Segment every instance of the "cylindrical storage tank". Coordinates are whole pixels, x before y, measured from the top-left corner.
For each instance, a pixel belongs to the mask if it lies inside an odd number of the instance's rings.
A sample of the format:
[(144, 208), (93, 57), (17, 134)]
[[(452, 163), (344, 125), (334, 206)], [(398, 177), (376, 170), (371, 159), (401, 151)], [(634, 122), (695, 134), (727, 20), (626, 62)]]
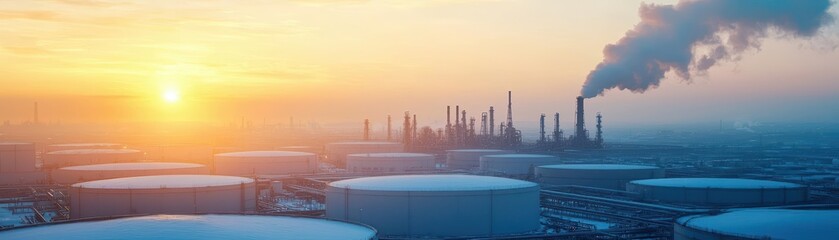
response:
[(839, 234), (839, 224), (837, 220), (839, 216), (839, 210), (833, 209), (747, 209), (725, 212), (715, 215), (697, 215), (678, 218), (674, 226), (674, 240), (719, 240), (742, 239), (775, 239), (826, 240), (835, 240)]
[(400, 175), (362, 178), (338, 181), (329, 184), (326, 194), (327, 209), (325, 214), (329, 218), (358, 222), (370, 225), (377, 229), (380, 237), (415, 238), (479, 237), (500, 236), (525, 233), (537, 230), (539, 226), (539, 188), (537, 184), (524, 181), (497, 177), (464, 175)]
[(160, 176), (146, 176), (101, 180), (72, 184), (70, 191), (71, 200), (70, 209), (70, 215), (72, 219), (91, 217), (116, 216), (134, 214), (173, 214), (196, 213), (239, 213), (255, 211), (257, 199), (255, 181), (249, 178), (230, 176), (204, 175), (162, 175)]
[(664, 170), (658, 167), (653, 166), (635, 165), (607, 164), (561, 164), (557, 165), (549, 165), (537, 167), (536, 172), (536, 177), (537, 181), (544, 186), (571, 185), (599, 188), (618, 190), (625, 190), (627, 183), (635, 180), (659, 178), (664, 177)]
[(109, 240), (113, 239), (130, 240), (173, 240), (190, 239), (213, 240), (245, 239), (260, 240), (331, 240), (336, 239), (359, 240), (376, 240), (376, 230), (368, 226), (358, 224), (318, 218), (283, 216), (221, 214), (209, 214), (207, 215), (155, 215), (132, 217), (89, 219), (37, 225), (0, 231), (0, 239), (52, 240), (61, 239)]
[(211, 165), (213, 160), (214, 150), (212, 146), (207, 145), (177, 144), (171, 145), (157, 145), (135, 146), (131, 146), (144, 152), (145, 152), (145, 159), (150, 161), (165, 162), (181, 162), (198, 163), (207, 165)]
[(340, 167), (346, 167), (346, 158), (348, 154), (367, 153), (393, 153), (404, 152), (404, 147), (402, 144), (394, 142), (366, 141), (361, 141), (357, 142), (346, 142), (330, 143), (325, 146), (326, 158), (325, 160), (333, 163)]
[(323, 147), (307, 146), (285, 146), (281, 147), (276, 147), (275, 150), (285, 151), (304, 152), (317, 154), (321, 154), (323, 151)]
[(808, 190), (806, 186), (790, 183), (764, 180), (717, 178), (664, 178), (633, 181), (627, 184), (627, 191), (638, 193), (643, 200), (650, 201), (703, 205), (742, 206), (762, 206), (792, 204), (807, 201), (808, 197)]
[(259, 175), (280, 175), (310, 173), (316, 173), (318, 169), (317, 155), (311, 153), (299, 152), (277, 151), (250, 151), (248, 152), (235, 152), (216, 154), (214, 160), (214, 170), (215, 174), (226, 175), (250, 176)]
[(559, 158), (551, 155), (529, 154), (500, 154), (498, 155), (485, 155), (480, 157), (480, 168), (482, 172), (493, 174), (494, 173), (498, 173), (506, 175), (525, 176), (530, 176), (534, 175), (536, 167), (545, 165), (558, 164)]
[(190, 163), (145, 162), (138, 163), (123, 163), (101, 164), (73, 166), (60, 168), (52, 172), (52, 182), (60, 184), (70, 184), (89, 181), (118, 178), (157, 175), (185, 175), (208, 174), (209, 172), (205, 165)]
[(0, 145), (0, 174), (5, 173), (9, 173), (32, 172), (36, 171), (36, 160), (35, 145), (32, 143), (2, 142)]
[(434, 169), (435, 160), (434, 156), (430, 154), (414, 153), (364, 153), (362, 154), (351, 154), (347, 155), (347, 170), (353, 172), (399, 172), (422, 171), (429, 171)]
[(490, 149), (457, 149), (453, 150), (447, 150), (447, 161), (446, 161), (448, 168), (453, 169), (469, 170), (478, 169), (480, 164), (480, 157), (486, 155), (493, 155), (513, 153), (514, 152), (506, 150)]
[(50, 152), (67, 150), (82, 149), (122, 149), (127, 147), (123, 144), (113, 143), (69, 143), (67, 144), (51, 144), (46, 147), (46, 152)]
[(71, 166), (112, 163), (137, 162), (143, 157), (143, 153), (139, 150), (127, 149), (75, 149), (71, 150), (66, 150), (49, 152), (45, 155), (44, 162), (44, 168), (57, 168)]

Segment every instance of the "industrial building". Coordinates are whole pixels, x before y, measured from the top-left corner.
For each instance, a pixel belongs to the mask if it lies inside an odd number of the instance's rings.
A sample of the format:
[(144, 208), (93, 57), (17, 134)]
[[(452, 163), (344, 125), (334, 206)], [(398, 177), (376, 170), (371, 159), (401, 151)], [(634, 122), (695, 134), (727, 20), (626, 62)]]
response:
[(378, 230), (380, 237), (429, 238), (480, 237), (522, 234), (536, 231), (539, 227), (539, 188), (536, 183), (496, 177), (461, 175), (404, 175), (360, 178), (331, 182), (326, 191), (326, 216), (335, 219), (358, 222), (370, 225)]
[(72, 150), (65, 150), (50, 152), (46, 153), (43, 162), (43, 167), (52, 169), (61, 167), (72, 166), (96, 164), (115, 163), (136, 162), (143, 158), (143, 152), (132, 149), (74, 149)]
[(159, 175), (188, 175), (209, 174), (209, 170), (205, 165), (190, 163), (147, 162), (138, 162), (136, 163), (117, 163), (103, 164), (85, 165), (65, 167), (57, 169), (51, 172), (51, 182), (59, 184), (71, 184), (90, 181), (117, 178)]
[(161, 175), (108, 179), (73, 184), (69, 190), (70, 200), (70, 217), (74, 219), (92, 217), (117, 216), (135, 214), (176, 214), (199, 213), (235, 213), (252, 212), (256, 210), (256, 185), (254, 179), (230, 176), (204, 175)]
[(195, 239), (209, 240), (252, 239), (299, 240), (303, 239), (320, 240), (334, 239), (357, 240), (377, 240), (375, 230), (368, 226), (340, 221), (315, 218), (282, 216), (252, 215), (236, 215), (230, 214), (210, 215), (156, 215), (133, 217), (91, 219), (80, 221), (71, 221), (63, 223), (46, 224), (4, 231), (0, 231), (0, 239), (18, 239), (37, 240), (60, 239), (66, 238), (92, 240), (120, 239), (125, 240), (141, 240), (154, 239), (158, 240)]
[(318, 171), (318, 159), (316, 155), (312, 153), (302, 152), (278, 151), (249, 151), (247, 152), (233, 152), (216, 154), (214, 158), (214, 164), (213, 168), (215, 174), (224, 175), (248, 176), (265, 175), (279, 175), (309, 173), (314, 173)]
[(550, 165), (559, 163), (559, 158), (551, 155), (531, 154), (498, 154), (496, 155), (484, 155), (480, 157), (480, 161), (479, 163), (481, 172), (488, 174), (494, 174), (530, 178), (534, 175), (536, 167), (546, 165)]
[(394, 142), (370, 141), (353, 141), (351, 142), (343, 142), (329, 143), (325, 145), (326, 161), (334, 164), (339, 167), (346, 167), (346, 158), (348, 154), (367, 153), (397, 153), (405, 151), (405, 147), (403, 144)]
[(435, 169), (435, 155), (418, 153), (360, 153), (358, 154), (348, 154), (346, 158), (347, 164), (346, 169), (351, 172), (370, 173), (386, 173), (426, 171), (430, 171)]
[(545, 187), (552, 186), (572, 185), (579, 186), (618, 190), (624, 190), (627, 183), (635, 180), (659, 178), (664, 177), (664, 170), (658, 167), (653, 166), (614, 164), (561, 164), (559, 165), (552, 165), (540, 166), (536, 168), (536, 180)]
[(680, 218), (675, 223), (674, 240), (714, 240), (737, 239), (796, 239), (819, 240), (832, 240), (839, 236), (839, 224), (837, 220), (839, 216), (839, 209), (795, 209), (773, 208), (759, 208), (755, 209), (744, 209), (725, 211), (720, 213), (689, 216)]
[(447, 155), (446, 164), (449, 169), (474, 170), (480, 168), (480, 158), (486, 155), (490, 155), (507, 154), (513, 152), (508, 150), (490, 149), (457, 149), (453, 150), (446, 150)]
[(646, 201), (687, 204), (704, 205), (741, 206), (765, 206), (801, 203), (808, 200), (808, 190), (806, 186), (790, 183), (773, 181), (746, 179), (714, 178), (664, 178), (660, 179), (653, 179), (633, 181), (627, 184), (627, 191), (639, 194), (642, 199)]

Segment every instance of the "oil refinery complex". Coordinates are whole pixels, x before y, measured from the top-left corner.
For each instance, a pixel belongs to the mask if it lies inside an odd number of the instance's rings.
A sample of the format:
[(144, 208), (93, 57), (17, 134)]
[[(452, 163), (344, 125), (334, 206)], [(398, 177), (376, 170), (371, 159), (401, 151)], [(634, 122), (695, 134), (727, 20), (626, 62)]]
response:
[(596, 130), (592, 133), (586, 128), (584, 98), (576, 98), (576, 117), (571, 135), (560, 128), (560, 113), (553, 113), (553, 124), (546, 125), (546, 114), (540, 115), (537, 135), (522, 137), (523, 124), (513, 122), (512, 92), (508, 92), (506, 118), (498, 122), (492, 105), (477, 115), (458, 106), (447, 107), (445, 126), (437, 129), (418, 125), (417, 116), (405, 112), (401, 129), (396, 131), (388, 120), (385, 137), (374, 138), (370, 121), (366, 119), (355, 136), (306, 132), (298, 129), (234, 129), (232, 134), (238, 143), (213, 145), (118, 142), (123, 138), (100, 137), (80, 144), (69, 133), (54, 138), (27, 133), (36, 127), (0, 127), (0, 239), (112, 239), (115, 234), (122, 239), (685, 239), (832, 239), (839, 234), (839, 165), (837, 139), (827, 137), (821, 142), (797, 141), (793, 147), (784, 143), (787, 135), (754, 135), (727, 130), (684, 133), (636, 131), (624, 138), (605, 138), (602, 114), (596, 114)]

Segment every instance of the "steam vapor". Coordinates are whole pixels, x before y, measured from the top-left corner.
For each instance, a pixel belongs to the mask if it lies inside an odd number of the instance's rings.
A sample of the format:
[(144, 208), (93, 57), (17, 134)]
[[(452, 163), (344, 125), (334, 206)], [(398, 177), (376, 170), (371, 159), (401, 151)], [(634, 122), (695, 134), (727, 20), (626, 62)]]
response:
[(833, 21), (833, 17), (827, 11), (832, 5), (831, 0), (683, 0), (675, 5), (642, 4), (638, 13), (642, 20), (622, 38), (617, 43), (608, 45), (603, 49), (604, 59), (589, 75), (581, 91), (582, 97), (590, 98), (604, 94), (605, 90), (616, 88), (640, 93), (658, 86), (666, 73), (672, 70), (681, 78), (689, 80), (692, 73), (701, 74), (720, 61), (737, 61), (745, 50), (759, 48), (762, 40), (768, 36), (771, 30), (777, 31), (778, 35), (805, 38), (816, 35), (819, 29)]

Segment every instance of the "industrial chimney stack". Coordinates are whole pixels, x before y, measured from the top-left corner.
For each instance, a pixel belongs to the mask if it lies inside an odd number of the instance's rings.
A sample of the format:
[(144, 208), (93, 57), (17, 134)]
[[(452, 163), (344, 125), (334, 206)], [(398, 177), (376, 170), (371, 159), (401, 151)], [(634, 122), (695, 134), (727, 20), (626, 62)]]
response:
[(577, 99), (576, 125), (575, 134), (574, 138), (575, 138), (580, 141), (589, 139), (585, 128), (584, 109), (584, 98), (580, 95)]

